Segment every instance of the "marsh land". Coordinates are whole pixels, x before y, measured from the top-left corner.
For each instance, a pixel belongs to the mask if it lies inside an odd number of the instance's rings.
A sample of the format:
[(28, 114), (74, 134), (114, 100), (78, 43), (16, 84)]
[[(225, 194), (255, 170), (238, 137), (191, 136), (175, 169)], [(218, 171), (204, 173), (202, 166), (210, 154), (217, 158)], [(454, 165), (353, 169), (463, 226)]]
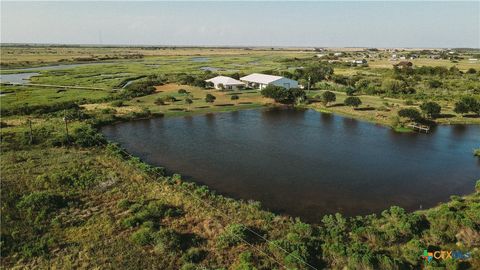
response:
[[(444, 49), (234, 48), (119, 47), (1, 45), (1, 125), (2, 221), (1, 236), (2, 268), (55, 268), (266, 269), (343, 269), (416, 269), (424, 265), (420, 256), (426, 248), (471, 252), (472, 259), (435, 261), (428, 266), (455, 269), (479, 268), (480, 224), (479, 162), (473, 153), (480, 145), (477, 134), (480, 119), (480, 51), (472, 49)], [(304, 87), (292, 96), (277, 96), (276, 88), (265, 91), (250, 89), (230, 91), (211, 88), (204, 80), (220, 74), (237, 78), (253, 72), (282, 76), (296, 80)], [(429, 134), (420, 134), (411, 128), (412, 123), (429, 127)], [(289, 209), (282, 201), (297, 205)], [(257, 181), (258, 177), (267, 179), (270, 183)]]

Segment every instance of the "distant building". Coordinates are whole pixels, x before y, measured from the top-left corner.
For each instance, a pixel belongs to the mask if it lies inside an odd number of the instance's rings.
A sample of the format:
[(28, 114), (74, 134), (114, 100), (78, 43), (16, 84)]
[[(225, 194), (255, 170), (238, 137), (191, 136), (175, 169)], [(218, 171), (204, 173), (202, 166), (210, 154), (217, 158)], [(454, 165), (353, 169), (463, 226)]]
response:
[(240, 80), (246, 84), (248, 88), (249, 87), (257, 89), (262, 89), (269, 85), (273, 85), (283, 87), (287, 89), (294, 88), (298, 88), (298, 83), (297, 81), (280, 76), (269, 75), (265, 74), (254, 73), (240, 78)]
[(334, 57), (335, 56), (339, 57), (344, 55), (344, 53), (342, 52), (336, 52), (338, 53), (334, 53)]
[(213, 83), (215, 89), (221, 89), (234, 90), (243, 88), (245, 85), (244, 83), (240, 81), (230, 77), (224, 76), (218, 76), (213, 78), (206, 80), (206, 82)]
[(366, 59), (362, 59), (360, 60), (353, 60), (351, 61), (352, 65), (360, 66), (364, 66), (368, 64), (368, 61)]
[(413, 67), (413, 63), (409, 61), (402, 61), (394, 65), (396, 67), (400, 69), (404, 69), (411, 68)]

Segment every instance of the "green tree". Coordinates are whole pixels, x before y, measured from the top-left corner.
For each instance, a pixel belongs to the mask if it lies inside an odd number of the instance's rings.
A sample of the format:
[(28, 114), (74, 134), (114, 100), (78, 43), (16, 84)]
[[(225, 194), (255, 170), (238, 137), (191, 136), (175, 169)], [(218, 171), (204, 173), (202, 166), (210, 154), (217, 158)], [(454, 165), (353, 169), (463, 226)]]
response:
[(189, 98), (186, 98), (185, 101), (184, 101), (187, 106), (190, 107), (190, 104), (194, 103), (193, 102), (193, 100)]
[(291, 104), (297, 101), (301, 101), (306, 99), (306, 94), (304, 90), (298, 88), (294, 88), (286, 89), (283, 87), (276, 86), (272, 85), (268, 85), (268, 86), (263, 89), (262, 88), (261, 94), (266, 97), (271, 98), (272, 98), (277, 102), (285, 104)]
[(411, 108), (405, 108), (407, 109), (402, 109), (398, 111), (398, 116), (402, 117), (407, 118), (413, 121), (417, 121), (417, 120), (421, 119), (421, 115), (419, 111), (417, 109)]
[(346, 94), (349, 96), (353, 96), (357, 90), (354, 88), (349, 86), (349, 87), (346, 88)]
[(407, 86), (405, 82), (400, 80), (392, 79), (387, 79), (382, 82), (382, 86), (381, 87), (384, 91), (388, 93), (397, 94), (403, 92), (404, 90)]
[(472, 68), (469, 68), (467, 71), (468, 74), (476, 74), (477, 73), (476, 69)]
[(426, 102), (422, 104), (421, 103), (420, 108), (425, 115), (431, 118), (435, 118), (439, 115), (441, 111), (441, 107), (438, 103), (434, 102)]
[(205, 101), (208, 103), (213, 103), (216, 99), (216, 97), (215, 96), (211, 94), (207, 94), (205, 98)]
[(187, 90), (183, 89), (179, 89), (178, 92), (180, 94), (186, 94), (189, 92)]
[(239, 96), (237, 95), (232, 95), (231, 98), (231, 100), (236, 102), (237, 103), (239, 99)]
[(344, 102), (345, 105), (350, 106), (355, 108), (361, 105), (362, 103), (360, 99), (361, 98), (355, 97), (347, 97)]
[(325, 106), (326, 106), (330, 103), (336, 101), (336, 96), (333, 92), (329, 91), (324, 91), (326, 92), (322, 93), (322, 101)]
[(454, 110), (456, 113), (463, 114), (470, 112), (472, 112), (478, 115), (480, 115), (480, 101), (472, 97), (463, 97), (459, 102), (455, 103), (455, 107)]

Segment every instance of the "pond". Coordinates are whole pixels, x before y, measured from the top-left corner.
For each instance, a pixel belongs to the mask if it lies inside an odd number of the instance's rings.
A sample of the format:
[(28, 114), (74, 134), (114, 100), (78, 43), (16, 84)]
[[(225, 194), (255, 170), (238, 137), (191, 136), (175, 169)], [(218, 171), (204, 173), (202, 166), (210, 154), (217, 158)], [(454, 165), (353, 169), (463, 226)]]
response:
[(480, 147), (480, 126), (438, 126), (430, 134), (408, 133), (396, 133), (387, 128), (369, 123), (308, 110), (278, 109), (260, 109), (189, 117), (152, 119), (122, 123), (105, 127), (101, 130), (109, 139), (118, 142), (132, 154), (140, 157), (150, 164), (166, 167), (169, 171), (181, 173), (187, 179), (207, 185), (218, 192), (236, 198), (258, 200), (266, 208), (275, 212), (298, 216), (309, 222), (319, 222), (323, 214), (339, 212), (349, 216), (381, 212), (392, 205), (398, 205), (410, 211), (433, 206), (440, 202), (448, 200), (450, 195), (468, 194), (474, 191), (475, 180), (480, 179), (480, 162), (472, 155), (472, 149)]
[(28, 83), (30, 78), (33, 76), (39, 75), (39, 73), (35, 72), (27, 72), (27, 73), (7, 74), (0, 74), (0, 82), (5, 83), (15, 83), (19, 84)]

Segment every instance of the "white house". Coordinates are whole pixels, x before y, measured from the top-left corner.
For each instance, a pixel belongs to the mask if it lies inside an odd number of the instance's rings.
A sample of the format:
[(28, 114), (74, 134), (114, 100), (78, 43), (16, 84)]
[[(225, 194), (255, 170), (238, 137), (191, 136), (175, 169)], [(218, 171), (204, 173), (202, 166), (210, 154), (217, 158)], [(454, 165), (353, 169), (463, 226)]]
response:
[(287, 89), (294, 88), (298, 88), (298, 83), (297, 81), (280, 76), (268, 75), (264, 74), (254, 73), (240, 78), (241, 81), (245, 83), (248, 87), (262, 89), (269, 85), (273, 85), (283, 87)]
[(205, 81), (213, 83), (215, 89), (222, 89), (233, 90), (237, 89), (242, 88), (246, 85), (242, 82), (233, 78), (225, 76), (218, 76), (207, 80)]

